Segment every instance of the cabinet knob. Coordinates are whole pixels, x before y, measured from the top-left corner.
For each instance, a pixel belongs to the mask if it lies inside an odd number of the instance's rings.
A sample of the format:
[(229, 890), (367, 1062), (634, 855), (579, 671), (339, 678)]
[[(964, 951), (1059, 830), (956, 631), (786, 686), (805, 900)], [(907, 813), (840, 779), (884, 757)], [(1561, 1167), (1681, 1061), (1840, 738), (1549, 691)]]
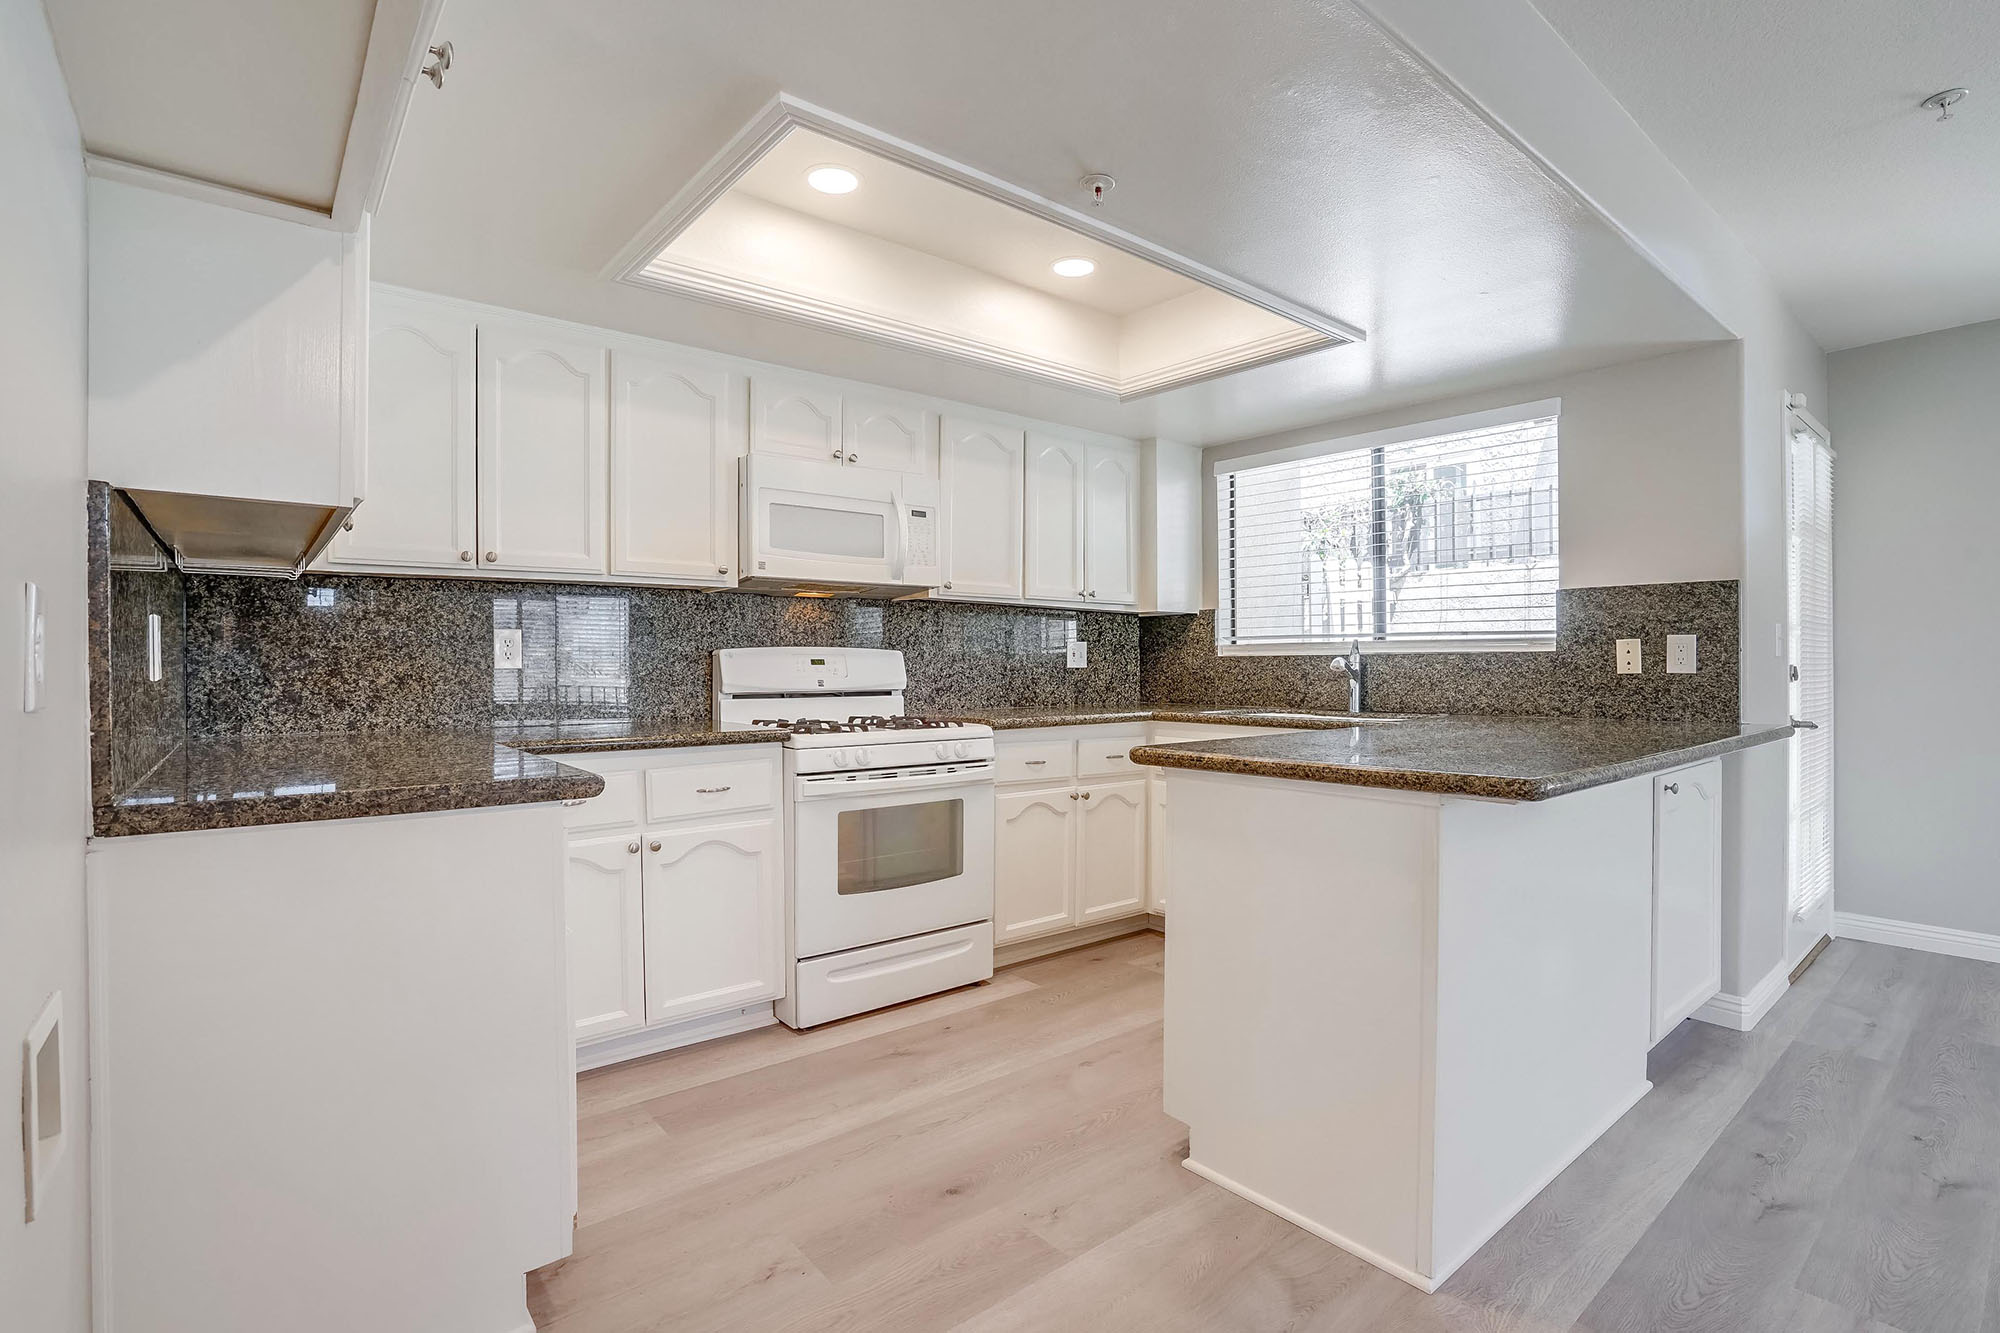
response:
[(1081, 792), (1081, 799), (1086, 801), (1090, 799), (1091, 793), (1087, 791)]
[(1079, 799), (1079, 795), (1075, 791), (1068, 794), (1070, 800), (1075, 801)]
[(342, 532), (351, 532), (353, 529), (352, 519), (343, 521), (342, 528)]
[(662, 845), (659, 840), (653, 840), (648, 843), (650, 851), (656, 852), (660, 851)]
[(1087, 597), (1089, 594), (1084, 590), (1080, 589), (1078, 594), (1080, 598)]
[(640, 843), (636, 840), (628, 843), (628, 854), (637, 854), (640, 850)]
[(954, 584), (950, 581), (945, 581), (942, 586), (946, 590), (951, 590)]
[(471, 550), (462, 550), (459, 554), (459, 559), (463, 562), (471, 562), (473, 558)]
[(846, 461), (850, 463), (858, 463), (858, 454), (850, 451), (846, 456)]
[(493, 550), (488, 550), (485, 554), (485, 559), (488, 563), (497, 562), (497, 551)]
[(729, 572), (729, 566), (719, 566), (717, 570), (718, 575), (727, 575)]
[(1663, 785), (1663, 789), (1668, 793), (1677, 795), (1679, 791), (1678, 782), (1668, 783)]
[(843, 451), (839, 448), (832, 449), (832, 457), (835, 461), (839, 461), (843, 456)]

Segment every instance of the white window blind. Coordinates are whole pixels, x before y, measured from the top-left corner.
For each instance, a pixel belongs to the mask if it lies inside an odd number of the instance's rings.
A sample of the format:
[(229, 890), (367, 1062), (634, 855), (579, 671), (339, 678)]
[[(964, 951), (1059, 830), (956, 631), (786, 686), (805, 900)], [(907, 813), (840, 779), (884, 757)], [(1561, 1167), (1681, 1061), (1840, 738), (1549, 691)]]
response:
[(1791, 744), (1791, 849), (1790, 904), (1797, 921), (1811, 916), (1831, 895), (1833, 886), (1833, 800), (1832, 521), (1833, 452), (1826, 438), (1796, 420), (1789, 439), (1788, 573), (1792, 716), (1817, 724), (1816, 729), (1799, 732)]
[(1419, 428), (1216, 464), (1219, 600), (1216, 641), (1221, 652), (1293, 651), (1356, 641), (1383, 648), (1528, 648), (1553, 646), (1559, 577), (1558, 404), (1552, 402)]

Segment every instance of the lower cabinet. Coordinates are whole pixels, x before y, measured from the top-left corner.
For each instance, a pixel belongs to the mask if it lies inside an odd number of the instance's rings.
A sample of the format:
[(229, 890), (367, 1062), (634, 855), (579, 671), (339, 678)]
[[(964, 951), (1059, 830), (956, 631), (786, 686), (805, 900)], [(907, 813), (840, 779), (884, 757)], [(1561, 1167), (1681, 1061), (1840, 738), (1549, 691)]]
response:
[(1079, 794), (1077, 924), (1085, 924), (1132, 915), (1145, 911), (1147, 851), (1147, 779), (1143, 778), (1083, 787)]
[(1148, 819), (1147, 892), (1147, 910), (1151, 913), (1165, 915), (1167, 893), (1166, 848), (1167, 808), (1167, 786), (1164, 776), (1156, 772), (1148, 780), (1149, 813)]
[(1075, 922), (1077, 906), (1074, 831), (1080, 804), (1074, 787), (1000, 793), (996, 798), (996, 899), (995, 944), (1002, 944), (1067, 928)]
[(1657, 775), (1652, 779), (1654, 807), (1653, 919), (1651, 1040), (1656, 1043), (1721, 989), (1720, 857), (1721, 853), (1721, 764), (1714, 761)]
[(642, 1026), (646, 1019), (646, 990), (644, 974), (641, 843), (636, 833), (569, 842), (566, 876), (566, 920), (571, 1013), (578, 1040), (607, 1036)]
[(645, 855), (644, 928), (647, 1021), (661, 1022), (779, 998), (785, 981), (782, 843), (775, 820), (697, 828), (649, 836)]
[(1133, 746), (1144, 743), (1144, 731), (1133, 729), (1122, 733), (1097, 732), (1079, 737), (1074, 731), (1040, 731), (1001, 741), (997, 766), (1002, 782), (996, 797), (996, 879), (995, 944), (1000, 945), (1145, 912), (1148, 875), (1148, 778), (1124, 756)]

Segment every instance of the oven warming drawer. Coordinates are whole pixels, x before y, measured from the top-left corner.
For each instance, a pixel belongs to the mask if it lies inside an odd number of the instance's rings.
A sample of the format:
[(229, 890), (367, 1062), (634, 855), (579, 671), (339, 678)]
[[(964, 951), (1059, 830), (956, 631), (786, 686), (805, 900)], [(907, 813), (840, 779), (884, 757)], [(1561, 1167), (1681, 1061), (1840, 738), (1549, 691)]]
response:
[(797, 962), (786, 997), (776, 1007), (780, 1021), (800, 1029), (991, 978), (993, 971), (992, 923), (983, 921), (876, 945), (871, 945)]

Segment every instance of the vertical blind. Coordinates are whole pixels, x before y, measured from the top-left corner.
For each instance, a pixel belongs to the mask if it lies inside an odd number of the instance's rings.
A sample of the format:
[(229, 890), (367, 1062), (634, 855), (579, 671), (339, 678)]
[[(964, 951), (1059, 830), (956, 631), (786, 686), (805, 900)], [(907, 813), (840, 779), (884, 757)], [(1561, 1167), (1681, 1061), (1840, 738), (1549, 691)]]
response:
[(1221, 649), (1273, 651), (1296, 645), (1440, 642), (1468, 647), (1545, 646), (1554, 642), (1559, 565), (1557, 457), (1558, 417), (1550, 412), (1396, 442), (1331, 445), (1319, 453), (1216, 465), (1219, 598), (1216, 641)]
[(1833, 886), (1833, 797), (1832, 516), (1833, 453), (1826, 438), (1796, 420), (1789, 441), (1788, 577), (1792, 716), (1817, 724), (1816, 729), (1801, 731), (1790, 744), (1791, 850), (1790, 902), (1796, 921), (1810, 917), (1830, 896)]

